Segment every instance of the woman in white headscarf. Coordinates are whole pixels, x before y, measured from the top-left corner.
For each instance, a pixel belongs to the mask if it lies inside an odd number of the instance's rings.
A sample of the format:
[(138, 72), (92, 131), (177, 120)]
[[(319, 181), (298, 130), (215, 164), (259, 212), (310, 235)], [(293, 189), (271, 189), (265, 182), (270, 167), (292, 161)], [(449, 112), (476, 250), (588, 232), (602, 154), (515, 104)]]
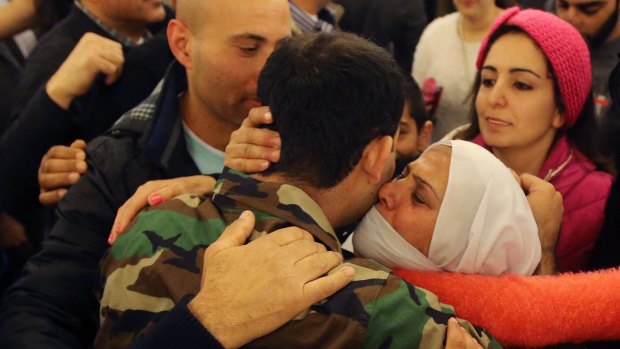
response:
[(382, 187), (379, 193), (380, 200), (366, 215), (353, 236), (353, 243), (356, 254), (368, 258), (373, 258), (387, 266), (427, 271), (449, 271), (473, 274), (498, 275), (506, 272), (531, 276), (541, 259), (541, 250), (537, 226), (523, 191), (508, 168), (489, 152), (473, 143), (462, 141), (450, 141), (443, 143), (437, 143), (424, 152), (420, 158), (409, 165), (399, 177)]
[[(467, 318), (487, 329), (506, 347), (542, 347), (562, 343), (579, 343), (596, 340), (620, 340), (620, 312), (610, 311), (620, 303), (620, 270), (614, 269), (596, 272), (523, 277), (517, 274), (529, 274), (536, 265), (540, 251), (536, 227), (522, 192), (506, 167), (478, 146), (460, 141), (450, 141), (449, 146), (433, 145), (415, 162), (410, 164), (399, 178), (383, 186), (379, 194), (382, 201), (368, 213), (357, 231), (356, 252), (402, 268), (395, 268), (395, 274), (417, 286), (430, 290), (444, 303), (452, 305), (460, 317)], [(149, 203), (153, 195), (159, 195), (159, 202), (193, 190), (210, 190), (216, 181), (206, 175), (161, 181), (146, 185), (129, 200), (124, 209), (125, 219)], [(433, 263), (438, 270), (477, 271), (501, 276), (447, 272), (427, 272), (410, 269)], [(254, 145), (251, 132), (238, 133), (237, 144)], [(236, 166), (247, 166), (256, 160), (242, 158), (253, 152), (238, 153)], [(381, 239), (376, 244), (384, 247), (365, 250), (366, 238)], [(256, 115), (264, 115), (264, 110), (255, 109)], [(245, 129), (253, 127), (250, 122), (243, 125)], [(269, 133), (260, 139), (271, 140)], [(419, 266), (409, 267), (408, 261)], [(521, 261), (519, 253), (525, 253)]]

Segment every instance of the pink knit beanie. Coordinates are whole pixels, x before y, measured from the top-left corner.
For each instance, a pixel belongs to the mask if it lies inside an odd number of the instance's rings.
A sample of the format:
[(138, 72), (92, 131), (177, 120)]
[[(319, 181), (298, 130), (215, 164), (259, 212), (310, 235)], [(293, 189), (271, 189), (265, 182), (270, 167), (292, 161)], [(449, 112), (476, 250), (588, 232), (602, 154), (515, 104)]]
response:
[(550, 13), (537, 10), (521, 10), (517, 7), (513, 7), (506, 10), (496, 19), (481, 46), (477, 61), (478, 71), (482, 67), (489, 49), (488, 44), (490, 37), (500, 28), (507, 25), (519, 27), (527, 33), (540, 47), (549, 61), (554, 71), (565, 108), (564, 117), (567, 126), (572, 126), (576, 121), (591, 90), (592, 77), (591, 72), (590, 54), (586, 43), (579, 32), (570, 24)]

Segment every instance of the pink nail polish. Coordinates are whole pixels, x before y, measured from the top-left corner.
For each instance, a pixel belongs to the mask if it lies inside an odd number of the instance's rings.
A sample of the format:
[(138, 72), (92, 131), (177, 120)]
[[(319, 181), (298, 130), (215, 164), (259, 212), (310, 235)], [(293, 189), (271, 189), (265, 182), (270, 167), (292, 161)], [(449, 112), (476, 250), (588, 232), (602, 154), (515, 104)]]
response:
[(114, 241), (114, 234), (110, 234), (107, 241), (109, 245), (112, 245)]
[(161, 196), (157, 194), (150, 196), (149, 198), (149, 202), (151, 206), (156, 206), (164, 202), (164, 198)]

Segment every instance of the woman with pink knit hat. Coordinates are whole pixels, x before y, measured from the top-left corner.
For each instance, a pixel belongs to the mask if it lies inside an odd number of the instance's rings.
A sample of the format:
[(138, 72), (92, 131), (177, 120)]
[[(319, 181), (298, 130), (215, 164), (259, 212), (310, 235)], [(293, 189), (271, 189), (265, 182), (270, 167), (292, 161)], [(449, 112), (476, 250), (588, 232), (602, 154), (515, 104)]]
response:
[(576, 29), (552, 14), (536, 10), (520, 10), (516, 7), (507, 10), (496, 20), (481, 46), (477, 62), (478, 73), (473, 91), (474, 100), (470, 126), (461, 136), (487, 148), (507, 166), (519, 174), (526, 173), (535, 174), (553, 184), (563, 197), (565, 206), (562, 226), (556, 246), (556, 260), (559, 271), (575, 271), (584, 269), (598, 236), (604, 217), (604, 209), (613, 179), (603, 159), (594, 148), (594, 112), (591, 91), (591, 64), (587, 45)]

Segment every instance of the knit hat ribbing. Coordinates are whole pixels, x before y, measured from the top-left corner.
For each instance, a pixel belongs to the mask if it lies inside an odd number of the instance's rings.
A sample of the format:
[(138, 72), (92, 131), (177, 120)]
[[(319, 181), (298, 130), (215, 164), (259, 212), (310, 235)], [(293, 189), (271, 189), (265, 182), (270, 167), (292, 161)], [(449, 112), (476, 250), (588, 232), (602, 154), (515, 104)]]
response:
[(507, 25), (519, 27), (527, 33), (539, 46), (549, 61), (554, 71), (565, 108), (564, 114), (566, 125), (570, 127), (575, 123), (591, 90), (592, 78), (590, 56), (588, 46), (579, 32), (570, 24), (550, 13), (537, 10), (521, 10), (517, 7), (513, 7), (504, 11), (494, 22), (489, 32), (481, 45), (477, 61), (477, 69), (481, 70), (489, 49), (488, 45), (490, 37), (500, 28)]

